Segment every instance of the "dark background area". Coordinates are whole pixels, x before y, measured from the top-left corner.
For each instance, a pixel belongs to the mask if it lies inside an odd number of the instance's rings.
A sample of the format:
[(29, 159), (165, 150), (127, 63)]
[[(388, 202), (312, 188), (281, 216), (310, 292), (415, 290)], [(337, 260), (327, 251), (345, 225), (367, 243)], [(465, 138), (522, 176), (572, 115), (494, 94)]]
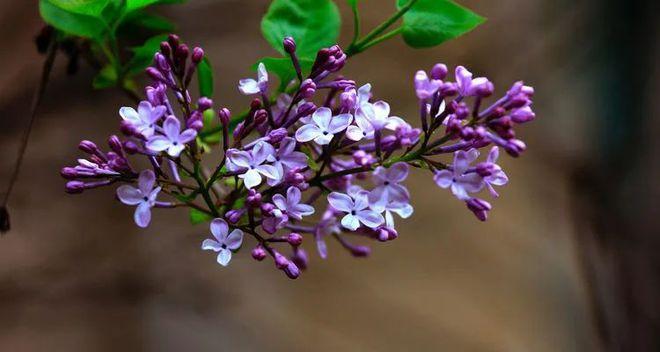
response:
[[(75, 161), (77, 143), (84, 138), (101, 142), (117, 130), (119, 106), (133, 104), (117, 90), (92, 91), (90, 69), (70, 78), (64, 74), (65, 61), (58, 59), (35, 125), (19, 181), (11, 200), (13, 230), (0, 239), (0, 351), (177, 351), (181, 350), (298, 351), (660, 351), (660, 258), (660, 185), (658, 95), (660, 91), (658, 5), (655, 1), (543, 0), (459, 1), (489, 19), (470, 34), (431, 50), (412, 50), (396, 38), (350, 60), (345, 72), (360, 83), (371, 82), (378, 97), (391, 103), (395, 114), (416, 120), (416, 103), (411, 79), (416, 70), (442, 61), (452, 67), (460, 64), (494, 81), (498, 96), (519, 78), (534, 86), (536, 121), (518, 130), (530, 149), (519, 159), (501, 158), (511, 181), (502, 191), (488, 222), (482, 224), (446, 191), (438, 188), (427, 174), (415, 173), (408, 181), (416, 214), (398, 223), (400, 239), (376, 246), (370, 259), (354, 259), (333, 243), (327, 261), (319, 259), (310, 243), (311, 267), (298, 281), (290, 281), (269, 264), (253, 262), (246, 250), (236, 255), (228, 268), (220, 268), (198, 245), (209, 229), (204, 225), (190, 227), (185, 210), (156, 211), (151, 227), (142, 231), (132, 223), (132, 210), (114, 201), (112, 188), (66, 196), (58, 169)], [(175, 20), (185, 41), (205, 48), (213, 64), (216, 78), (215, 102), (238, 111), (249, 102), (235, 90), (238, 79), (253, 75), (249, 68), (259, 57), (274, 54), (260, 34), (259, 21), (269, 1), (191, 0), (186, 6), (162, 7), (159, 12)], [(4, 1), (0, 2), (0, 31), (4, 33), (0, 61), (0, 185), (4, 188), (26, 123), (30, 98), (36, 86), (43, 57), (37, 54), (32, 40), (43, 24), (38, 16), (37, 1)], [(393, 1), (364, 0), (365, 28), (373, 27), (393, 11)], [(338, 0), (344, 19), (342, 44), (353, 32), (347, 6)]]

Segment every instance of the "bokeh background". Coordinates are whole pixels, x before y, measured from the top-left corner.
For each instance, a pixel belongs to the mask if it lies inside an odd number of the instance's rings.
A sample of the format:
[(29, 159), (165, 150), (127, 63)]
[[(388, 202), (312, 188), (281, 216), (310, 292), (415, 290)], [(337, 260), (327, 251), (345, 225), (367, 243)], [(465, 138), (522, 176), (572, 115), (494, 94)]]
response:
[[(461, 64), (492, 79), (501, 93), (519, 78), (536, 87), (535, 106), (538, 120), (518, 130), (530, 149), (519, 161), (504, 156), (502, 163), (512, 182), (503, 190), (487, 223), (481, 223), (447, 192), (436, 187), (428, 175), (417, 173), (408, 180), (416, 212), (411, 219), (399, 222), (401, 238), (386, 244), (377, 244), (370, 259), (354, 259), (334, 243), (328, 259), (323, 262), (310, 247), (311, 267), (298, 281), (289, 280), (267, 263), (255, 263), (246, 252), (236, 255), (228, 269), (219, 268), (212, 255), (198, 249), (207, 226), (190, 227), (185, 210), (157, 211), (149, 229), (139, 231), (132, 222), (132, 210), (114, 201), (112, 188), (71, 196), (64, 194), (59, 169), (77, 158), (76, 144), (83, 138), (102, 141), (118, 126), (118, 107), (132, 103), (117, 90), (93, 91), (90, 85), (92, 72), (86, 68), (73, 77), (65, 76), (65, 62), (59, 58), (36, 121), (20, 178), (10, 203), (13, 230), (0, 239), (0, 350), (5, 351), (472, 351), (657, 351), (660, 313), (659, 212), (658, 94), (660, 90), (658, 4), (654, 1), (562, 0), (459, 1), (488, 18), (488, 22), (462, 38), (429, 50), (412, 50), (397, 38), (353, 58), (345, 70), (359, 82), (371, 81), (379, 98), (390, 101), (396, 114), (415, 119), (416, 104), (411, 81), (415, 71), (441, 61), (451, 66)], [(205, 47), (216, 73), (216, 102), (238, 110), (248, 102), (235, 90), (237, 79), (253, 75), (248, 67), (260, 57), (274, 53), (260, 36), (259, 21), (268, 4), (266, 0), (190, 0), (188, 5), (159, 9), (179, 25), (179, 32), (188, 43)], [(0, 1), (0, 31), (3, 35), (0, 56), (0, 186), (7, 182), (43, 58), (37, 54), (32, 40), (43, 24), (38, 16), (37, 1)], [(364, 0), (365, 28), (373, 26), (393, 12), (393, 1)], [(351, 20), (344, 21), (343, 42), (352, 32)], [(338, 1), (345, 20), (351, 17), (343, 1)]]

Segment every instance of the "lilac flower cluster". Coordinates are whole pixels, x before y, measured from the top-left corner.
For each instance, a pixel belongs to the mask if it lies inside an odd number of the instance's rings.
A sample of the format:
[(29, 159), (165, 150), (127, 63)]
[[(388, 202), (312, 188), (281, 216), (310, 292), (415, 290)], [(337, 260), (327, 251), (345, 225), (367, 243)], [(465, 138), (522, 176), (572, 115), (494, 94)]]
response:
[[(190, 207), (193, 213), (209, 218), (212, 237), (202, 241), (202, 249), (217, 252), (217, 262), (225, 267), (241, 247), (246, 234), (255, 240), (251, 255), (258, 262), (270, 256), (275, 266), (291, 278), (297, 278), (308, 265), (308, 256), (302, 245), (305, 238), (312, 239), (321, 257), (327, 257), (326, 239), (334, 239), (354, 256), (367, 256), (371, 249), (354, 241), (359, 238), (384, 242), (398, 238), (394, 217), (407, 218), (413, 214), (410, 194), (404, 183), (412, 167), (428, 170), (439, 187), (449, 189), (479, 220), (486, 220), (492, 205), (477, 195), (485, 189), (494, 197), (499, 196), (493, 187), (505, 185), (509, 179), (497, 162), (500, 148), (516, 158), (526, 149), (525, 144), (515, 136), (514, 126), (533, 120), (535, 116), (531, 108), (533, 89), (520, 82), (515, 83), (504, 96), (482, 109), (483, 102), (494, 92), (494, 85), (484, 77), (474, 78), (468, 70), (459, 66), (452, 81), (444, 64), (436, 64), (430, 72), (418, 71), (414, 78), (415, 92), (419, 100), (421, 129), (413, 127), (408, 120), (394, 115), (388, 103), (374, 98), (370, 84), (360, 85), (338, 74), (348, 60), (340, 46), (320, 49), (309, 75), (304, 76), (300, 68), (293, 39), (286, 38), (283, 44), (298, 78), (290, 83), (283, 93), (270, 90), (271, 80), (264, 64), (259, 64), (256, 79), (242, 79), (237, 87), (241, 93), (253, 97), (248, 110), (233, 120), (228, 108), (216, 108), (208, 96), (193, 100), (188, 87), (204, 53), (199, 47), (191, 50), (172, 34), (155, 56), (153, 66), (146, 71), (154, 82), (146, 88), (146, 98), (137, 108), (123, 107), (119, 112), (124, 140), (112, 135), (108, 142), (110, 151), (105, 152), (89, 140), (81, 142), (79, 148), (89, 155), (75, 166), (62, 168), (68, 193), (79, 193), (87, 189), (118, 183), (117, 197), (124, 205), (135, 206), (134, 221), (140, 227), (149, 226), (152, 208)], [(209, 137), (217, 135), (221, 159), (210, 168), (202, 161), (206, 152), (200, 145), (212, 143)], [(208, 125), (203, 116), (210, 113), (217, 115), (216, 127)], [(486, 160), (478, 162), (479, 149), (490, 148)], [(128, 161), (129, 156), (140, 158), (146, 166), (139, 167)], [(447, 154), (453, 154), (453, 160), (441, 161)]]

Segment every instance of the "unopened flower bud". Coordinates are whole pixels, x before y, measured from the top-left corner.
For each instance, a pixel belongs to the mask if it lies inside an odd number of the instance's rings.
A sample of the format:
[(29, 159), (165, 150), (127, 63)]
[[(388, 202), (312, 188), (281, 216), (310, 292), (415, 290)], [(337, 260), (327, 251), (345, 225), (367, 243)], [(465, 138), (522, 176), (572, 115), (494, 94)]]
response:
[(154, 61), (158, 69), (163, 72), (168, 72), (172, 69), (171, 68), (166, 58), (162, 53), (158, 52), (154, 55)]
[(294, 38), (289, 36), (290, 37), (285, 37), (283, 41), (283, 46), (286, 53), (293, 54), (296, 50), (296, 44)]
[(108, 144), (111, 150), (118, 154), (118, 155), (122, 155), (123, 153), (123, 149), (122, 144), (119, 138), (115, 135), (111, 135), (108, 140)]
[(268, 113), (267, 111), (263, 109), (260, 109), (256, 111), (254, 117), (254, 121), (255, 125), (260, 125), (264, 123), (268, 120)]
[(303, 249), (299, 247), (295, 249), (293, 256), (291, 257), (291, 261), (295, 263), (301, 270), (305, 270), (307, 268), (308, 264), (308, 258), (307, 254), (304, 249)]
[(273, 204), (269, 203), (262, 203), (261, 205), (261, 209), (262, 213), (266, 214), (270, 214), (275, 208)]
[(265, 249), (260, 245), (259, 245), (252, 250), (251, 254), (254, 259), (258, 261), (262, 261), (267, 255), (267, 253)]
[(169, 34), (168, 39), (168, 41), (169, 45), (173, 48), (177, 48), (179, 46), (180, 40), (179, 36), (178, 36), (175, 34)]
[(290, 261), (287, 266), (284, 270), (285, 274), (291, 279), (297, 279), (300, 275), (300, 270), (296, 265), (296, 264)]
[(60, 172), (61, 176), (66, 179), (74, 179), (78, 177), (78, 173), (76, 169), (72, 167), (63, 167)]
[(302, 83), (300, 87), (300, 94), (303, 99), (307, 99), (311, 97), (315, 94), (316, 89), (316, 85), (311, 79), (307, 79), (302, 82)]
[(85, 188), (85, 184), (83, 182), (79, 181), (70, 181), (66, 183), (65, 188), (65, 192), (71, 194), (76, 194), (81, 193), (83, 192)]
[(204, 58), (204, 54), (205, 54), (203, 49), (198, 47), (194, 47), (191, 59), (194, 64), (199, 64), (202, 60)]
[(493, 208), (490, 203), (484, 200), (476, 198), (472, 198), (466, 201), (467, 208), (472, 211), (477, 218), (482, 221), (486, 221), (488, 216), (488, 212)]
[(368, 256), (371, 252), (371, 251), (370, 247), (358, 245), (360, 246), (353, 246), (350, 250), (352, 255), (356, 257), (364, 257)]
[(168, 42), (166, 41), (164, 41), (160, 43), (160, 52), (166, 57), (170, 57), (170, 56), (172, 52), (172, 48)]
[(290, 245), (294, 246), (298, 246), (302, 244), (303, 240), (303, 236), (297, 233), (293, 232), (287, 236), (287, 241)]
[(489, 81), (479, 86), (476, 90), (476, 94), (481, 97), (488, 97), (492, 95), (494, 91), (494, 86), (492, 82)]
[(492, 175), (498, 169), (496, 164), (489, 162), (481, 162), (476, 165), (476, 171), (479, 176), (483, 177), (487, 177)]
[(269, 132), (267, 136), (268, 140), (268, 142), (272, 144), (276, 144), (282, 141), (284, 138), (288, 136), (288, 132), (287, 129), (283, 128), (279, 128)]
[(206, 97), (200, 97), (197, 102), (198, 110), (203, 111), (205, 111), (213, 107), (213, 101), (210, 99)]
[(448, 70), (446, 65), (441, 63), (437, 63), (439, 64), (435, 64), (430, 73), (432, 79), (438, 80), (442, 80), (447, 76)]
[(278, 269), (282, 270), (286, 268), (289, 264), (289, 260), (284, 256), (278, 252), (274, 252), (274, 259), (275, 265)]
[(88, 154), (98, 154), (99, 150), (95, 143), (94, 142), (88, 140), (84, 140), (79, 143), (79, 149), (84, 152)]
[(241, 218), (245, 212), (245, 210), (243, 209), (234, 209), (230, 210), (225, 213), (225, 217), (229, 223), (236, 224)]
[(220, 122), (224, 125), (228, 125), (230, 121), (231, 115), (231, 113), (229, 109), (225, 108), (221, 108), (218, 113), (218, 118), (219, 116)]
[(262, 195), (255, 190), (254, 189), (250, 189), (246, 198), (246, 203), (249, 207), (256, 208), (260, 207), (261, 203)]
[(520, 108), (513, 111), (510, 116), (513, 121), (517, 123), (525, 123), (534, 120), (535, 116), (535, 114), (529, 106), (525, 106), (525, 107)]
[(445, 82), (441, 87), (439, 90), (443, 96), (447, 96), (448, 97), (453, 96), (457, 94), (458, 90), (455, 84), (456, 83), (449, 82)]
[(514, 157), (518, 157), (526, 148), (526, 144), (522, 141), (517, 139), (510, 139), (504, 147), (508, 154)]
[(131, 141), (125, 141), (123, 144), (124, 150), (129, 154), (133, 154), (137, 153), (140, 149), (138, 145), (135, 142)]

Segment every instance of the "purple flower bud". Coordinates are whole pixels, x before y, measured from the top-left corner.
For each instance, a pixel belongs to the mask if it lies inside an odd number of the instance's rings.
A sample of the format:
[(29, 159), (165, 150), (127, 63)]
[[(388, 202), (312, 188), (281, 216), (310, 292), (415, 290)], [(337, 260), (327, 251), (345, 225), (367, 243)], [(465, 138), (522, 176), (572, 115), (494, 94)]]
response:
[(123, 149), (122, 144), (119, 138), (115, 135), (111, 135), (108, 140), (108, 144), (111, 150), (112, 150), (119, 155), (123, 155)]
[(368, 153), (363, 150), (359, 150), (355, 152), (354, 152), (352, 156), (354, 161), (356, 165), (363, 166), (371, 165), (372, 164), (378, 160), (372, 155), (373, 154)]
[(203, 111), (207, 110), (211, 108), (212, 108), (213, 102), (212, 100), (206, 97), (203, 97), (199, 98), (197, 103), (198, 107), (198, 110)]
[(465, 202), (468, 208), (468, 209), (472, 211), (477, 218), (482, 221), (486, 221), (488, 216), (488, 212), (493, 208), (490, 203), (484, 200), (476, 198), (472, 198)]
[(181, 44), (176, 48), (175, 53), (175, 57), (182, 62), (187, 59), (190, 53), (190, 51), (187, 45), (185, 44)]
[(278, 269), (283, 270), (288, 267), (289, 263), (289, 260), (278, 252), (274, 252), (274, 259), (275, 265)]
[(491, 162), (481, 162), (476, 165), (476, 172), (482, 177), (486, 177), (491, 176), (494, 172), (498, 171), (498, 169), (497, 165)]
[(154, 80), (165, 84), (170, 85), (170, 83), (162, 74), (159, 70), (154, 67), (148, 67), (146, 70), (147, 75)]
[(292, 279), (297, 279), (300, 275), (300, 270), (296, 265), (295, 263), (291, 262), (290, 261), (285, 269), (284, 267), (284, 271), (289, 278)]
[(70, 181), (66, 183), (65, 187), (65, 191), (70, 194), (76, 194), (81, 193), (83, 192), (85, 188), (85, 184), (83, 182), (79, 181)]
[(526, 148), (526, 144), (522, 141), (517, 139), (512, 139), (508, 141), (504, 147), (508, 154), (514, 157), (518, 157)]
[(453, 96), (457, 94), (458, 90), (454, 82), (445, 82), (441, 87), (439, 90), (442, 95), (445, 96), (449, 97)]
[(341, 111), (346, 112), (351, 111), (354, 109), (357, 102), (357, 95), (355, 89), (350, 89), (346, 91), (341, 93), (339, 97), (340, 107)]
[(476, 90), (476, 94), (481, 97), (488, 97), (492, 95), (494, 91), (494, 86), (492, 82), (489, 81), (479, 86)]
[(168, 41), (169, 45), (173, 48), (177, 48), (179, 46), (180, 40), (179, 36), (178, 36), (175, 34), (169, 34), (168, 37)]
[(220, 121), (223, 125), (228, 125), (230, 121), (231, 115), (231, 114), (230, 110), (226, 108), (223, 108), (219, 110), (218, 114)]
[(198, 47), (195, 47), (193, 50), (192, 56), (191, 58), (192, 62), (196, 65), (200, 63), (204, 57), (205, 54), (203, 49)]
[(78, 148), (85, 153), (95, 155), (99, 153), (100, 151), (96, 144), (91, 141), (87, 140), (82, 140), (79, 144)]
[(230, 210), (225, 213), (225, 217), (229, 223), (236, 224), (241, 218), (245, 212), (245, 209), (241, 208), (242, 209), (234, 209)]
[(123, 144), (124, 150), (129, 154), (134, 154), (138, 152), (139, 152), (140, 148), (139, 147), (135, 142), (131, 141), (125, 141)]
[(311, 98), (315, 93), (316, 89), (316, 84), (311, 79), (307, 79), (302, 82), (300, 89), (300, 93), (302, 98), (305, 99)]
[(445, 64), (439, 63), (433, 66), (430, 74), (432, 79), (438, 80), (442, 80), (446, 78), (448, 71), (447, 67)]
[(60, 172), (61, 176), (66, 179), (74, 179), (78, 177), (79, 177), (79, 175), (76, 169), (72, 167), (63, 167)]
[(246, 203), (249, 207), (256, 208), (260, 207), (261, 203), (262, 195), (259, 193), (254, 189), (250, 189), (246, 198)]
[(398, 238), (398, 234), (396, 230), (392, 228), (386, 227), (382, 227), (377, 230), (378, 234), (378, 240), (382, 242), (393, 240), (397, 238)]
[(276, 144), (282, 141), (284, 138), (288, 136), (288, 132), (287, 129), (283, 128), (279, 128), (269, 132), (267, 136), (268, 140), (268, 142), (272, 144)]
[(456, 118), (462, 120), (466, 119), (469, 115), (470, 114), (470, 110), (464, 102), (461, 102), (454, 106), (454, 104), (450, 104), (452, 105), (455, 112)]
[(199, 131), (203, 129), (204, 125), (202, 120), (200, 119), (189, 119), (186, 124), (188, 128), (193, 129), (199, 132)]
[(297, 233), (293, 232), (287, 236), (287, 241), (290, 245), (294, 246), (298, 246), (302, 244), (303, 240), (303, 236)]
[(266, 122), (268, 118), (268, 113), (267, 111), (263, 109), (260, 109), (256, 111), (254, 117), (254, 121), (255, 125), (260, 125)]
[(293, 54), (296, 50), (296, 44), (294, 38), (289, 36), (290, 37), (285, 37), (283, 41), (283, 46), (286, 53)]
[(241, 136), (245, 128), (245, 121), (241, 121), (243, 122), (238, 123), (233, 132), (233, 135), (234, 139), (239, 139)]
[(519, 123), (525, 123), (534, 120), (535, 116), (535, 114), (529, 106), (527, 106), (514, 110), (511, 114), (511, 118), (514, 122)]
[(171, 68), (166, 58), (162, 53), (158, 52), (154, 55), (154, 61), (158, 69), (163, 72), (170, 72)]
[(260, 245), (259, 245), (252, 250), (251, 254), (254, 259), (258, 261), (262, 261), (267, 255), (267, 253), (265, 249)]
[(511, 98), (509, 102), (509, 106), (512, 108), (521, 108), (525, 106), (532, 104), (527, 95), (523, 94), (518, 94)]
[(351, 254), (356, 257), (366, 257), (371, 253), (371, 249), (369, 247), (365, 246), (357, 245), (359, 246), (352, 246), (350, 249)]
[(300, 248), (296, 248), (292, 257), (291, 256), (291, 261), (295, 263), (301, 270), (305, 270), (307, 268), (308, 264), (308, 258), (307, 254), (304, 249)]
[(262, 213), (266, 214), (270, 214), (273, 210), (276, 207), (271, 203), (262, 203), (261, 206)]
[(162, 54), (166, 57), (168, 57), (170, 56), (172, 52), (172, 48), (168, 42), (166, 41), (164, 41), (160, 43), (160, 50)]
[(297, 186), (299, 186), (305, 182), (306, 180), (305, 176), (297, 170), (288, 170), (286, 174), (285, 175), (285, 182), (290, 185)]

